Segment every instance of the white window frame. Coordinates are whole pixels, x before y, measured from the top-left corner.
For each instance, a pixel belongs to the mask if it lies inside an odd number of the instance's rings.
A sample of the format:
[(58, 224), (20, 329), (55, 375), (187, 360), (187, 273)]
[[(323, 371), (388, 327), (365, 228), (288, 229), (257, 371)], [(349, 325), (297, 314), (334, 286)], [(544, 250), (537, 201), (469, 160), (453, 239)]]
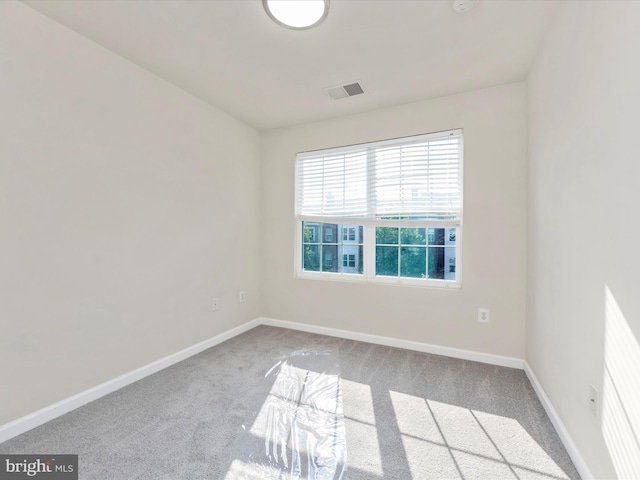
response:
[[(316, 217), (297, 215), (297, 210), (294, 216), (295, 239), (294, 258), (294, 276), (303, 279), (338, 281), (364, 283), (429, 287), (460, 290), (462, 286), (462, 266), (463, 208), (461, 208), (459, 221), (427, 220), (390, 220), (343, 217)], [(456, 280), (375, 275), (376, 255), (376, 227), (421, 228), (456, 228), (455, 257)], [(302, 264), (303, 250), (302, 226), (303, 222), (324, 224), (323, 223), (363, 227), (363, 274), (358, 274), (342, 272), (305, 271)], [(463, 169), (464, 155), (464, 143), (462, 139), (462, 130), (458, 129), (461, 135), (460, 150), (460, 162), (461, 204), (463, 204), (464, 190)], [(298, 191), (298, 176), (296, 171), (296, 180), (295, 191)], [(426, 240), (427, 256), (429, 245), (427, 236)], [(444, 268), (448, 271), (449, 265), (445, 264)], [(372, 146), (384, 142), (374, 142)]]

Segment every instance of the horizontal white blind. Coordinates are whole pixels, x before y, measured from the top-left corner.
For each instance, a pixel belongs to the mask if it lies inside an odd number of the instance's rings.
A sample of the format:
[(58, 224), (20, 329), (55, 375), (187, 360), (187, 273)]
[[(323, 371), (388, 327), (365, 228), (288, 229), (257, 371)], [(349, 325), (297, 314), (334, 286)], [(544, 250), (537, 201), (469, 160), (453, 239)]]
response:
[(314, 152), (298, 155), (298, 213), (302, 215), (326, 217), (354, 217), (367, 216), (367, 150), (361, 148), (357, 150), (327, 153), (321, 152)]
[(374, 143), (299, 154), (297, 158), (297, 216), (324, 218), (403, 219), (460, 221), (462, 206), (462, 136), (460, 130), (451, 131)]

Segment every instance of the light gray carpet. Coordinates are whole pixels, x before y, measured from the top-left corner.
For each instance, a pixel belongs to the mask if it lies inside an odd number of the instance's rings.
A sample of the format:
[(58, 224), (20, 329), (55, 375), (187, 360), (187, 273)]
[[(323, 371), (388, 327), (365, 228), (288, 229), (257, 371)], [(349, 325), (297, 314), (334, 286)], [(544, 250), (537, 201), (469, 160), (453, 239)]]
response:
[(164, 479), (319, 479), (400, 479), (579, 479), (578, 475), (523, 371), (272, 327), (261, 326), (0, 445), (0, 453), (78, 453), (80, 478), (101, 480)]

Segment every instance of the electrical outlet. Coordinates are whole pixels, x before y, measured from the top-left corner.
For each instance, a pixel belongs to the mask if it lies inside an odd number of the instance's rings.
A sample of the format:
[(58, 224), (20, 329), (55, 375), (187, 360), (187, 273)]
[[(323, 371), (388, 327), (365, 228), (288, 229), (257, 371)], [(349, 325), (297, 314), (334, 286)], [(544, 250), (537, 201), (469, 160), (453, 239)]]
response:
[(591, 412), (596, 418), (598, 417), (599, 399), (599, 393), (597, 389), (592, 385), (590, 385), (589, 390), (589, 408)]
[(490, 310), (486, 308), (478, 308), (478, 322), (485, 323), (489, 322), (490, 318)]
[(245, 291), (243, 290), (241, 291), (239, 291), (239, 297), (238, 295), (239, 301), (241, 303), (245, 302), (246, 298)]
[(219, 309), (219, 305), (220, 301), (218, 298), (214, 298), (212, 302), (212, 311), (216, 311)]

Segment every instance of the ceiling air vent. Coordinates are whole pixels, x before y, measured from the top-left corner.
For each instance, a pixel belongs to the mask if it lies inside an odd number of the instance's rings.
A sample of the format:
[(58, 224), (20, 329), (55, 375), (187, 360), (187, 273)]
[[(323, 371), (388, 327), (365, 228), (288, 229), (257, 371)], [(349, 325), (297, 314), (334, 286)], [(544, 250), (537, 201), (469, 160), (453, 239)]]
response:
[(328, 88), (324, 89), (333, 100), (337, 100), (362, 94), (365, 94), (361, 84), (357, 82), (347, 84)]

